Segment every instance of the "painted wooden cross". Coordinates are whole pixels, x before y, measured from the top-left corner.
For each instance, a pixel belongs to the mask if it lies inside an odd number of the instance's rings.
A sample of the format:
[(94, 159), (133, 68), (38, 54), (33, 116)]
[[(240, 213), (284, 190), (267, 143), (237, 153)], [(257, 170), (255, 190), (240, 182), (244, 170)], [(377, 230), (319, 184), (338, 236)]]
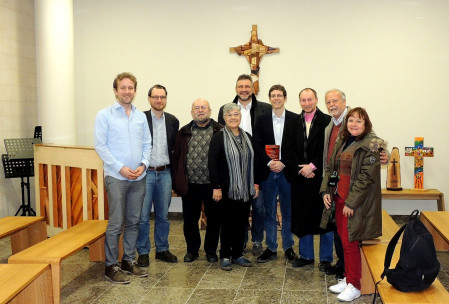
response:
[(280, 49), (278, 48), (270, 47), (263, 44), (262, 40), (258, 39), (257, 30), (257, 25), (252, 25), (251, 37), (249, 42), (243, 45), (235, 47), (231, 47), (230, 50), (231, 53), (236, 53), (240, 56), (241, 54), (245, 56), (250, 65), (251, 73), (252, 81), (253, 79), (254, 94), (257, 95), (259, 91), (259, 81), (260, 62), (263, 56), (263, 55), (271, 53), (279, 53)]
[(424, 144), (424, 137), (415, 137), (415, 147), (405, 147), (405, 156), (414, 156), (414, 189), (423, 189), (424, 176), (423, 173), (423, 165), (424, 157), (433, 157), (434, 155), (433, 151), (433, 147), (424, 147), (423, 142)]

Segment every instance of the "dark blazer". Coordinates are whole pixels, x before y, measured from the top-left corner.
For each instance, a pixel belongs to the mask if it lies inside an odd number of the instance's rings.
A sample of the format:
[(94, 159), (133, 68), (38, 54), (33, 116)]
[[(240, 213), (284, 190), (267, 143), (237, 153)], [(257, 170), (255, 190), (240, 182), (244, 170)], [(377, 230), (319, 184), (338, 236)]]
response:
[[(255, 95), (253, 93), (252, 96), (252, 104), (250, 112), (251, 120), (251, 124), (253, 133), (254, 133), (255, 125), (260, 115), (261, 115), (268, 112), (271, 113), (272, 109), (272, 108), (271, 104), (268, 104), (257, 100)], [(225, 106), (221, 106), (219, 112), (217, 122), (224, 126), (225, 122), (223, 116), (223, 107)], [(238, 103), (238, 96), (236, 96), (233, 101), (233, 103)]]
[[(292, 205), (291, 228), (293, 233), (299, 237), (310, 234), (322, 233), (319, 227), (322, 213), (324, 205), (321, 197), (319, 191), (321, 185), (323, 170), (323, 162), (324, 132), (331, 119), (329, 115), (323, 113), (317, 108), (315, 116), (312, 121), (311, 127), (309, 131), (309, 135), (306, 139), (305, 126), (304, 111), (297, 118), (290, 121), (284, 126), (284, 138), (282, 148), (282, 159), (286, 166), (284, 173), (287, 179), (292, 185), (291, 190)], [(298, 174), (299, 169), (298, 165), (312, 163), (316, 166), (315, 175), (313, 178), (306, 178)]]
[[(275, 139), (274, 135), (272, 115), (272, 111), (269, 112), (260, 115), (256, 125), (253, 131), (253, 137), (255, 149), (257, 154), (260, 161), (260, 177), (261, 181), (265, 181), (268, 177), (271, 171), (267, 165), (271, 159), (265, 152), (265, 145), (275, 145)], [(285, 126), (292, 120), (297, 119), (299, 115), (290, 111), (285, 110), (285, 118), (283, 136), (282, 142), (284, 142), (284, 138), (286, 131)], [(282, 156), (281, 159), (282, 162)]]
[[(173, 151), (176, 138), (176, 135), (179, 129), (179, 120), (173, 115), (166, 112), (164, 112), (166, 129), (167, 137), (167, 143), (168, 151), (170, 162), (171, 165), (172, 163), (173, 155)], [(144, 112), (147, 118), (148, 123), (150, 131), (152, 137), (153, 139), (153, 130), (152, 121), (151, 110), (149, 110)], [(152, 143), (153, 145), (153, 140)]]

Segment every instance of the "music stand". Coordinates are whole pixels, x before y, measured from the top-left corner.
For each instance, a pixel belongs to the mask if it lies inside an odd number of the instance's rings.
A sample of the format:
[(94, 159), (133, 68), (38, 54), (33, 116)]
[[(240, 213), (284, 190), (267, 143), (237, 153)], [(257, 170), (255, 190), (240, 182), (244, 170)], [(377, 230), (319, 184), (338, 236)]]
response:
[[(22, 216), (31, 215), (37, 215), (29, 203), (31, 202), (30, 195), (30, 186), (29, 177), (34, 176), (34, 153), (33, 144), (42, 142), (40, 138), (24, 138), (22, 139), (6, 139), (4, 140), (7, 153), (2, 155), (2, 160), (5, 174), (5, 178), (14, 178), (21, 177), (22, 203), (15, 215), (16, 217), (22, 209)], [(25, 187), (27, 191), (27, 203), (25, 200)], [(26, 183), (24, 180), (26, 177)]]

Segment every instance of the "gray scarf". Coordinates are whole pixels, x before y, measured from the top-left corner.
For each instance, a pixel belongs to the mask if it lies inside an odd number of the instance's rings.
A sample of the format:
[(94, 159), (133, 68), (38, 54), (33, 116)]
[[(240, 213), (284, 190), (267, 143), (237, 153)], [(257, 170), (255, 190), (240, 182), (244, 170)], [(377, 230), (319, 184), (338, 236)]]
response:
[(251, 142), (246, 132), (239, 128), (241, 139), (240, 141), (226, 126), (222, 129), (224, 134), (224, 143), (225, 153), (229, 171), (230, 179), (230, 183), (228, 192), (228, 196), (230, 199), (237, 200), (249, 201), (249, 195), (254, 196), (255, 194), (254, 179), (254, 153)]

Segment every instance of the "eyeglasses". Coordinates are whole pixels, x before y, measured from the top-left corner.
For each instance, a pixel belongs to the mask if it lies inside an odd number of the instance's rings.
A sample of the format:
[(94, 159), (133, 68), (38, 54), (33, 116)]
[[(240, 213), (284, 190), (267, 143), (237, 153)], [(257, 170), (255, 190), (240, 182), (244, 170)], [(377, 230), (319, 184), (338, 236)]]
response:
[(228, 118), (234, 117), (235, 118), (239, 117), (241, 114), (237, 112), (235, 113), (232, 114), (232, 113), (225, 114), (224, 116)]
[(162, 100), (166, 100), (167, 97), (165, 96), (151, 96), (149, 97), (155, 100), (159, 100), (158, 99)]
[(204, 105), (202, 106), (196, 106), (192, 108), (195, 110), (201, 110), (199, 109), (203, 110), (207, 110), (208, 108), (208, 106)]
[(284, 95), (279, 94), (277, 95), (271, 95), (270, 98), (284, 98)]

